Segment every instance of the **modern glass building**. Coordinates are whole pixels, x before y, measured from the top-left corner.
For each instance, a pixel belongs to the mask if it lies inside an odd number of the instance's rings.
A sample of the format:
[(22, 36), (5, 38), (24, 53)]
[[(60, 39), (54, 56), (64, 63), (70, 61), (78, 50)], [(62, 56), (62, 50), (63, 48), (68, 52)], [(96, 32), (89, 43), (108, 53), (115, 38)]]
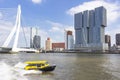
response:
[(74, 48), (74, 41), (72, 31), (66, 30), (65, 31), (65, 49), (69, 50)]
[(108, 47), (110, 50), (111, 46), (111, 36), (109, 35), (105, 35), (105, 43), (108, 43)]
[(98, 7), (93, 10), (88, 11), (88, 10), (78, 13), (74, 15), (74, 21), (75, 37), (75, 48), (78, 49), (82, 49), (87, 50), (85, 49), (89, 50), (88, 49), (93, 51), (94, 50), (100, 50), (104, 51), (104, 50), (108, 49), (108, 45), (105, 42), (105, 27), (107, 26), (107, 22), (106, 9), (102, 6), (100, 7)]
[(41, 47), (40, 43), (41, 41), (41, 40), (40, 36), (36, 35), (35, 35), (33, 39), (33, 48), (38, 49), (42, 48)]
[(120, 33), (117, 33), (116, 36), (116, 45), (119, 46), (120, 46)]
[(37, 28), (32, 27), (30, 30), (30, 48), (35, 48), (36, 49), (41, 48), (41, 38), (39, 34), (39, 29)]

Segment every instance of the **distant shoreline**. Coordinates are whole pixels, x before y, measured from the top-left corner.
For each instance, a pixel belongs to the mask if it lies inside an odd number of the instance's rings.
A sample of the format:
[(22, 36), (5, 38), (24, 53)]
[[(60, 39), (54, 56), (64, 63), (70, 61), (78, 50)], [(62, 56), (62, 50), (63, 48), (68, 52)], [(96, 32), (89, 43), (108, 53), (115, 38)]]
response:
[(51, 51), (47, 51), (45, 52), (40, 52), (43, 53), (72, 53), (85, 54), (120, 54), (120, 52), (114, 51), (102, 52), (98, 51), (94, 52), (86, 52), (74, 51), (69, 52), (71, 51), (53, 51), (55, 52)]
[[(92, 52), (88, 52), (74, 51), (42, 51), (44, 52), (36, 53), (34, 54), (43, 54), (50, 53), (48, 54), (53, 53), (54, 54), (55, 53), (56, 54), (63, 53), (70, 54), (68, 53), (72, 53), (75, 54), (73, 53), (82, 54), (120, 54), (120, 51), (114, 51), (102, 52), (98, 51)], [(18, 54), (16, 53), (4, 52), (0, 52), (0, 54)], [(17, 52), (22, 54), (26, 53), (30, 54), (34, 52), (27, 53), (29, 52)]]

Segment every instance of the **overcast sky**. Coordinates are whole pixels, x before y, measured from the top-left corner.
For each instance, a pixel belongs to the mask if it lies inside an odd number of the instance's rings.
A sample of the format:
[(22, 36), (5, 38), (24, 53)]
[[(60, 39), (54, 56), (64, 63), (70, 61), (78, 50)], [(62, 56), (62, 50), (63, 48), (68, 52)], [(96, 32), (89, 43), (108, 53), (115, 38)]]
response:
[[(115, 42), (115, 35), (116, 33), (120, 33), (120, 1), (118, 0), (0, 0), (0, 45), (2, 45), (4, 43), (5, 39), (8, 35), (14, 26), (17, 12), (17, 8), (20, 3), (21, 7), (21, 12), (22, 10), (21, 19), (21, 26), (25, 27), (24, 28), (25, 34), (26, 32), (27, 41), (29, 44), (29, 28), (32, 27), (37, 27), (40, 29), (40, 33), (42, 46), (43, 48), (45, 40), (49, 37), (51, 38), (52, 42), (64, 42), (64, 29), (72, 30), (74, 34), (74, 14), (85, 10), (90, 10), (100, 6), (104, 6), (107, 10), (107, 26), (105, 30), (105, 34), (107, 34), (111, 36), (112, 44), (116, 43)], [(25, 45), (25, 40), (24, 40), (20, 38), (19, 41), (19, 45)], [(19, 34), (22, 35), (22, 34), (23, 33)]]

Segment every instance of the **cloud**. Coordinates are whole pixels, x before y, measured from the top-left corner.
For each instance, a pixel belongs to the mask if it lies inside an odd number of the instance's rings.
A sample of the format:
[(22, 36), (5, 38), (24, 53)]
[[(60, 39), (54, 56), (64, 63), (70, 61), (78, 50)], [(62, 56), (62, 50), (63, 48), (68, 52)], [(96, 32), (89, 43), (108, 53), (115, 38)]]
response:
[(118, 6), (120, 6), (119, 2), (115, 1), (116, 2), (108, 2), (104, 0), (93, 0), (95, 1), (84, 2), (84, 3), (77, 6), (73, 7), (67, 11), (67, 14), (74, 15), (76, 13), (81, 12), (85, 10), (91, 10), (95, 8), (100, 6), (104, 6), (107, 10), (107, 15), (108, 25), (114, 23), (120, 16), (120, 7)]
[(36, 4), (39, 4), (43, 1), (41, 0), (32, 0), (32, 2)]
[(52, 27), (48, 30), (51, 32), (63, 32), (64, 28), (64, 25), (61, 24), (56, 22), (48, 21), (47, 21), (51, 26)]
[(66, 25), (61, 23), (49, 21), (46, 21), (51, 25), (51, 29), (48, 30), (51, 32), (62, 32), (63, 33), (65, 29), (69, 30), (73, 30), (73, 26)]
[(40, 29), (39, 30), (40, 33), (39, 34), (41, 38), (41, 48), (45, 47), (45, 41), (49, 35), (49, 34), (46, 30)]
[(3, 15), (0, 11), (0, 19), (2, 19)]
[(60, 23), (51, 21), (47, 21), (47, 24), (48, 22), (51, 26), (52, 27), (48, 30), (50, 34), (48, 34), (52, 36), (51, 37), (54, 43), (55, 42), (64, 42), (65, 30), (69, 30), (73, 31), (74, 34), (74, 29), (73, 28), (75, 27), (72, 26)]
[(4, 42), (7, 38), (7, 36), (8, 36), (10, 32), (13, 27), (13, 24), (11, 22), (5, 21), (1, 21), (0, 19), (0, 40), (1, 38), (0, 42), (0, 46), (2, 46)]

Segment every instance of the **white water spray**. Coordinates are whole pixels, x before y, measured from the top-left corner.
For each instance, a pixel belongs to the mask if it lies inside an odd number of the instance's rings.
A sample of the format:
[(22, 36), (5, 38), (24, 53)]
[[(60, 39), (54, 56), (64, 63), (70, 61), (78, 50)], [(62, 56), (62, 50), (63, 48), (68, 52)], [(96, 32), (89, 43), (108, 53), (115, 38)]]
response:
[(10, 66), (3, 62), (0, 62), (0, 68), (1, 66), (0, 71), (0, 80), (28, 80), (24, 75), (23, 77), (20, 73), (19, 75), (19, 71), (18, 73), (12, 66)]
[(28, 64), (25, 64), (21, 62), (20, 62), (16, 64), (15, 67), (18, 72), (22, 75), (31, 74), (41, 74), (42, 72), (41, 71), (33, 70), (24, 70), (24, 67)]
[(20, 62), (15, 65), (16, 66), (11, 66), (5, 63), (6, 62), (1, 62), (0, 60), (0, 68), (1, 66), (0, 71), (0, 80), (28, 80), (26, 76), (24, 75), (29, 74), (27, 75), (32, 74), (40, 74), (43, 72), (32, 70), (24, 70), (24, 68), (25, 64)]

